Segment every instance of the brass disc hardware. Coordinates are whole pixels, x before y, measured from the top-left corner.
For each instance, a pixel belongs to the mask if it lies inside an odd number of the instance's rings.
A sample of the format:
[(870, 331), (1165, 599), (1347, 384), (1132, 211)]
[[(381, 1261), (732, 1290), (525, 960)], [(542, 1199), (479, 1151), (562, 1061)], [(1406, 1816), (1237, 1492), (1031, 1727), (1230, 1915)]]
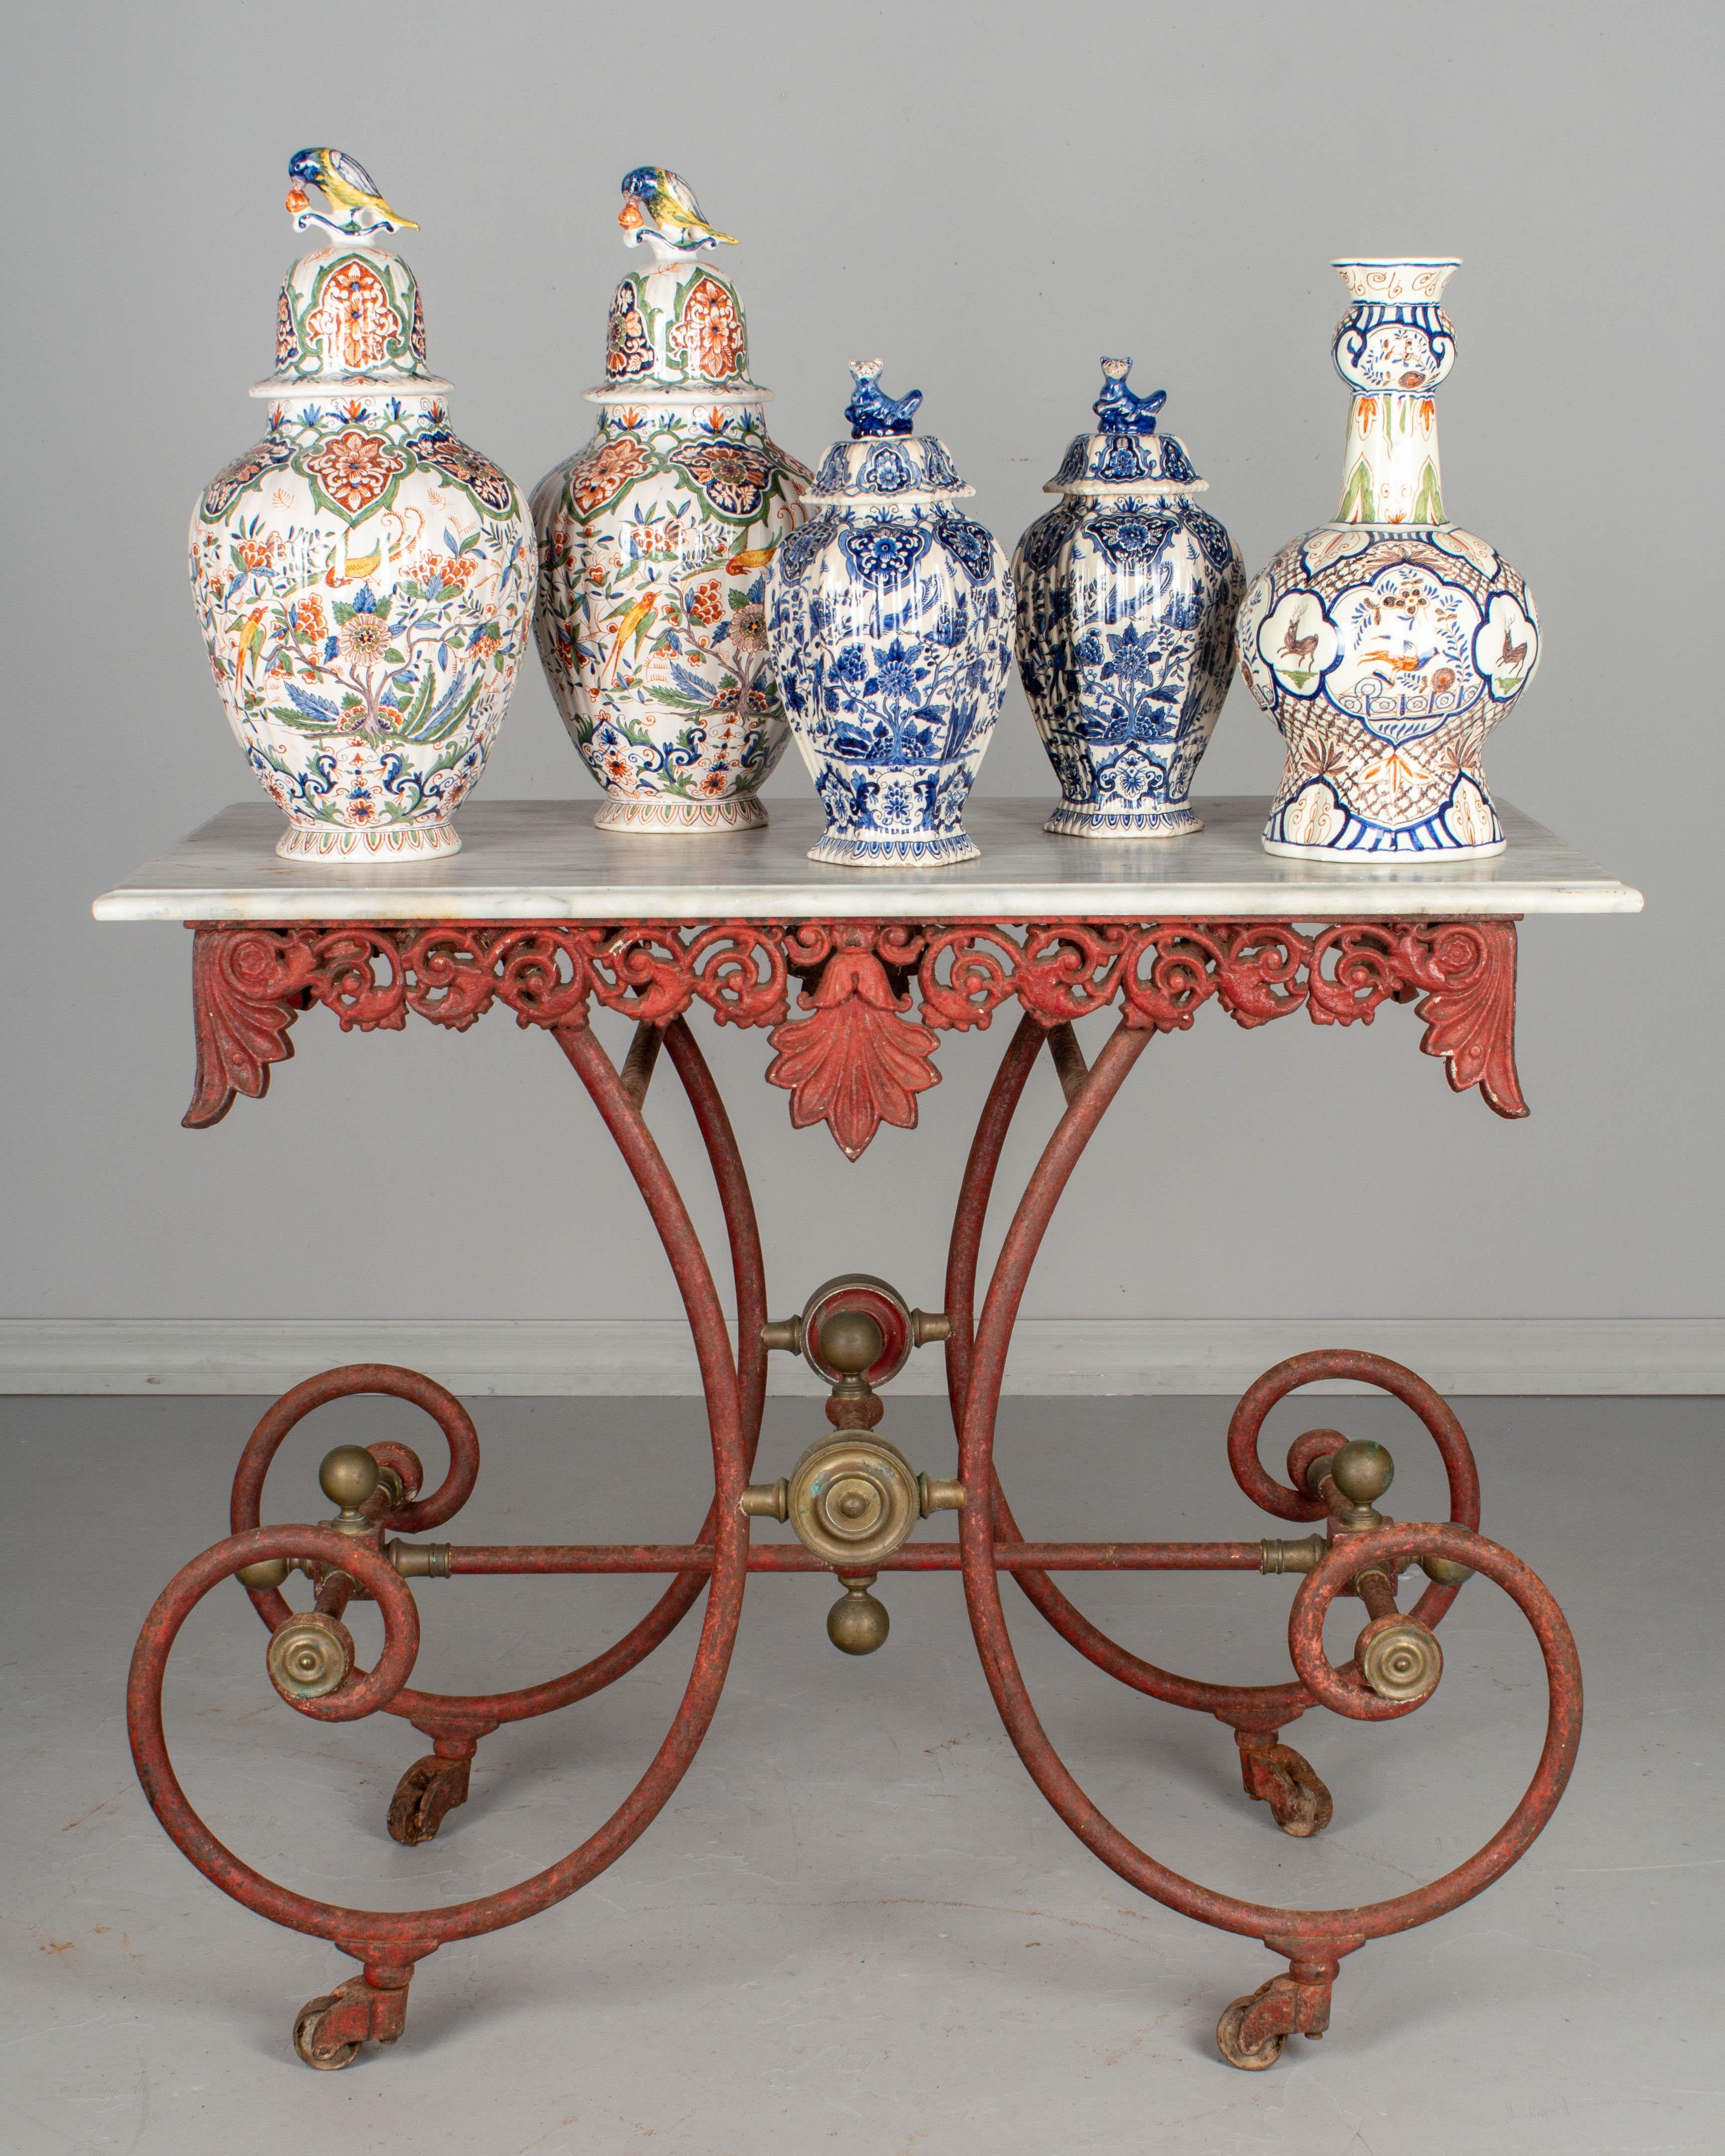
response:
[(347, 1627), (338, 1620), (315, 1610), (286, 1619), (272, 1634), (265, 1661), (272, 1683), (287, 1700), (320, 1698), (336, 1690), (352, 1671), (355, 1657), (354, 1644)]
[(848, 1573), (864, 1570), (902, 1545), (922, 1511), (918, 1479), (906, 1457), (889, 1441), (860, 1432), (845, 1430), (818, 1439), (804, 1451), (788, 1477), (787, 1515), (800, 1542), (824, 1561)]
[(1435, 1689), (1443, 1671), (1443, 1652), (1435, 1637), (1424, 1625), (1410, 1618), (1394, 1614), (1375, 1620), (1363, 1630), (1356, 1644), (1356, 1658), (1367, 1685), (1381, 1698), (1399, 1702), (1422, 1700)]
[(843, 1652), (857, 1656), (875, 1651), (885, 1642), (890, 1630), (890, 1613), (870, 1591), (875, 1576), (873, 1573), (839, 1576), (847, 1592), (829, 1609), (826, 1622), (829, 1640)]

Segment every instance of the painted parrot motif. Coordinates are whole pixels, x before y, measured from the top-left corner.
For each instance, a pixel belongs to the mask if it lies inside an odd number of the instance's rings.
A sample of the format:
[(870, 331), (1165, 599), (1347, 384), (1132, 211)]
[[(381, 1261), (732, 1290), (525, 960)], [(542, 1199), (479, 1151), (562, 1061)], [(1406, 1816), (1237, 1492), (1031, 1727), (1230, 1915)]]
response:
[(644, 166), (632, 169), (620, 182), (625, 203), (618, 219), (630, 246), (647, 242), (663, 259), (674, 259), (720, 244), (736, 244), (734, 237), (717, 229), (705, 220), (691, 189), (678, 175), (665, 167)]
[[(285, 206), (295, 213), (295, 228), (303, 230), (313, 223), (340, 234), (354, 237), (372, 230), (418, 229), (417, 223), (397, 213), (382, 195), (365, 169), (347, 152), (328, 147), (307, 147), (295, 152), (289, 163), (290, 187)], [(305, 188), (316, 186), (324, 195), (332, 209), (343, 213), (340, 221), (311, 210)]]

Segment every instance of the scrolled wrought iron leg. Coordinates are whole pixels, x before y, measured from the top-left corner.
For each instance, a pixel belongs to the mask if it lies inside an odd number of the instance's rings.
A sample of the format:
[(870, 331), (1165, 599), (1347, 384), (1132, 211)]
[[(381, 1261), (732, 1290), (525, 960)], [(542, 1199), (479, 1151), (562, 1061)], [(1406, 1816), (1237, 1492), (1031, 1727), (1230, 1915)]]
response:
[(479, 1937), (551, 1907), (590, 1881), (630, 1847), (676, 1789), (712, 1721), (733, 1645), (747, 1576), (747, 1524), (738, 1503), (748, 1473), (741, 1390), (722, 1307), (694, 1228), (664, 1161), (612, 1062), (584, 1028), (556, 1027), (553, 1035), (580, 1077), (636, 1182), (667, 1254), (694, 1337), (711, 1441), (715, 1486), (713, 1558), (700, 1576), (709, 1591), (694, 1664), (670, 1726), (646, 1769), (608, 1819), (561, 1860), (516, 1884), (458, 1904), (414, 1910), (361, 1910), (319, 1902), (265, 1877), (218, 1841), (193, 1810), (173, 1768), (163, 1727), (162, 1687), (172, 1645), (193, 1608), (234, 1573), (291, 1557), (349, 1573), (380, 1604), (385, 1621), (385, 1648), (371, 1673), (352, 1672), (335, 1693), (294, 1701), (311, 1719), (355, 1720), (381, 1707), (451, 1719), (449, 1702), (403, 1705), (420, 1635), (413, 1597), (388, 1560), (359, 1540), (321, 1527), (254, 1528), (231, 1536), (183, 1566), (145, 1617), (127, 1686), (128, 1729), (141, 1785), (159, 1820), (183, 1855), (233, 1898), (275, 1922), (330, 1941), (362, 1964), (362, 1976), (304, 2009), (295, 2022), (295, 2042), (317, 2066), (341, 2066), (368, 2037), (389, 2041), (401, 2032), (413, 1964), (454, 1939)]

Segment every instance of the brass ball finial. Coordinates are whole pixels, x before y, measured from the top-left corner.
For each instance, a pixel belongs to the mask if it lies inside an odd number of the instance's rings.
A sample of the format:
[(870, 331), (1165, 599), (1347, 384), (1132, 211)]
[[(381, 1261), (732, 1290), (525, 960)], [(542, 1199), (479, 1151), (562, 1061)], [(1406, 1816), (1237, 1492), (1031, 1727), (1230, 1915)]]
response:
[(324, 1457), (319, 1471), (320, 1485), (326, 1498), (346, 1512), (357, 1510), (374, 1494), (379, 1485), (380, 1473), (377, 1463), (366, 1449), (352, 1444), (336, 1446)]
[(821, 1361), (845, 1377), (859, 1377), (879, 1362), (886, 1350), (885, 1335), (875, 1319), (863, 1311), (839, 1311), (821, 1321), (815, 1349)]
[(1330, 1463), (1329, 1474), (1340, 1491), (1354, 1507), (1371, 1507), (1386, 1492), (1394, 1480), (1394, 1465), (1388, 1449), (1374, 1441), (1362, 1440), (1348, 1442), (1337, 1451)]
[(860, 1656), (874, 1652), (886, 1641), (890, 1628), (890, 1613), (868, 1589), (874, 1575), (846, 1579), (847, 1593), (829, 1609), (826, 1630), (834, 1645), (848, 1655)]

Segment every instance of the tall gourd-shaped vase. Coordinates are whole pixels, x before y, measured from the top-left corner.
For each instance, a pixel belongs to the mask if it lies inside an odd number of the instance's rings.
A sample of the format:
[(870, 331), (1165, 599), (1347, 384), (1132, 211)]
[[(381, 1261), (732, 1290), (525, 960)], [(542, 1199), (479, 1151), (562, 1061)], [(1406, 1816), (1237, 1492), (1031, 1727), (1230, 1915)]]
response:
[(620, 222), (627, 244), (648, 246), (653, 259), (619, 283), (610, 305), (603, 385), (585, 393), (599, 408), (598, 429), (585, 448), (548, 474), (532, 496), (542, 559), (536, 634), (549, 684), (570, 736), (608, 798), (593, 820), (603, 829), (719, 834), (756, 829), (768, 820), (757, 793), (789, 739), (768, 658), (762, 575), (777, 545), (803, 520), (799, 498), (813, 475), (768, 439), (762, 408), (770, 393), (751, 382), (742, 305), (712, 258), (732, 239), (705, 222), (687, 184), (663, 167), (641, 167), (624, 177)]
[(858, 867), (950, 865), (978, 857), (979, 850), (963, 829), (963, 808), (999, 712), (1009, 672), (1012, 586), (1004, 557), (991, 535), (955, 507), (974, 491), (961, 480), (942, 441), (911, 433), (920, 391), (893, 399), (878, 388), (879, 361), (852, 365), (851, 438), (831, 444), (805, 502), (813, 519), (778, 548), (768, 579), (769, 634), (789, 721), (827, 814), (827, 829), (809, 859)]
[[(534, 537), (519, 493), (506, 475), (449, 432), (445, 401), (450, 385), (429, 372), (418, 285), (406, 263), (377, 241), (405, 224), (352, 157), (316, 147), (290, 159), (288, 204), (298, 230), (321, 225), (334, 238), (293, 264), (278, 300), (275, 372), (251, 390), (270, 406), (265, 435), (213, 480), (193, 513), (189, 545), (192, 588), (213, 670), (230, 725), (259, 779), (289, 819), (279, 855), (388, 861), (457, 850), (452, 814), (478, 779), (506, 712), (531, 619), (536, 573)], [(312, 211), (306, 187), (321, 190), (335, 215)]]
[(1490, 544), (1445, 519), (1434, 393), (1454, 362), (1453, 327), (1439, 302), (1455, 259), (1338, 259), (1353, 302), (1334, 335), (1334, 362), (1352, 393), (1341, 503), (1334, 521), (1288, 544), (1251, 583), (1240, 616), (1236, 644), (1246, 682), (1285, 737), (1286, 762), (1262, 840), (1268, 853), (1300, 858), (1420, 854), (1476, 857), (1501, 853), (1506, 842), (1481, 767), (1485, 735), (1517, 702), (1539, 659), (1538, 617), (1521, 577)]
[(1043, 827), (1052, 834), (1166, 839), (1203, 829), (1187, 798), (1227, 693), (1233, 630), (1245, 578), (1227, 531), (1193, 498), (1207, 489), (1178, 439), (1156, 431), (1165, 392), (1139, 397), (1127, 386), (1131, 361), (1103, 359), (1104, 390), (1094, 407), (1101, 431), (1076, 437), (1045, 492), (1060, 494), (1061, 503), (1029, 526), (1014, 557), (1019, 667), (1036, 725), (1061, 788), (1061, 803)]

